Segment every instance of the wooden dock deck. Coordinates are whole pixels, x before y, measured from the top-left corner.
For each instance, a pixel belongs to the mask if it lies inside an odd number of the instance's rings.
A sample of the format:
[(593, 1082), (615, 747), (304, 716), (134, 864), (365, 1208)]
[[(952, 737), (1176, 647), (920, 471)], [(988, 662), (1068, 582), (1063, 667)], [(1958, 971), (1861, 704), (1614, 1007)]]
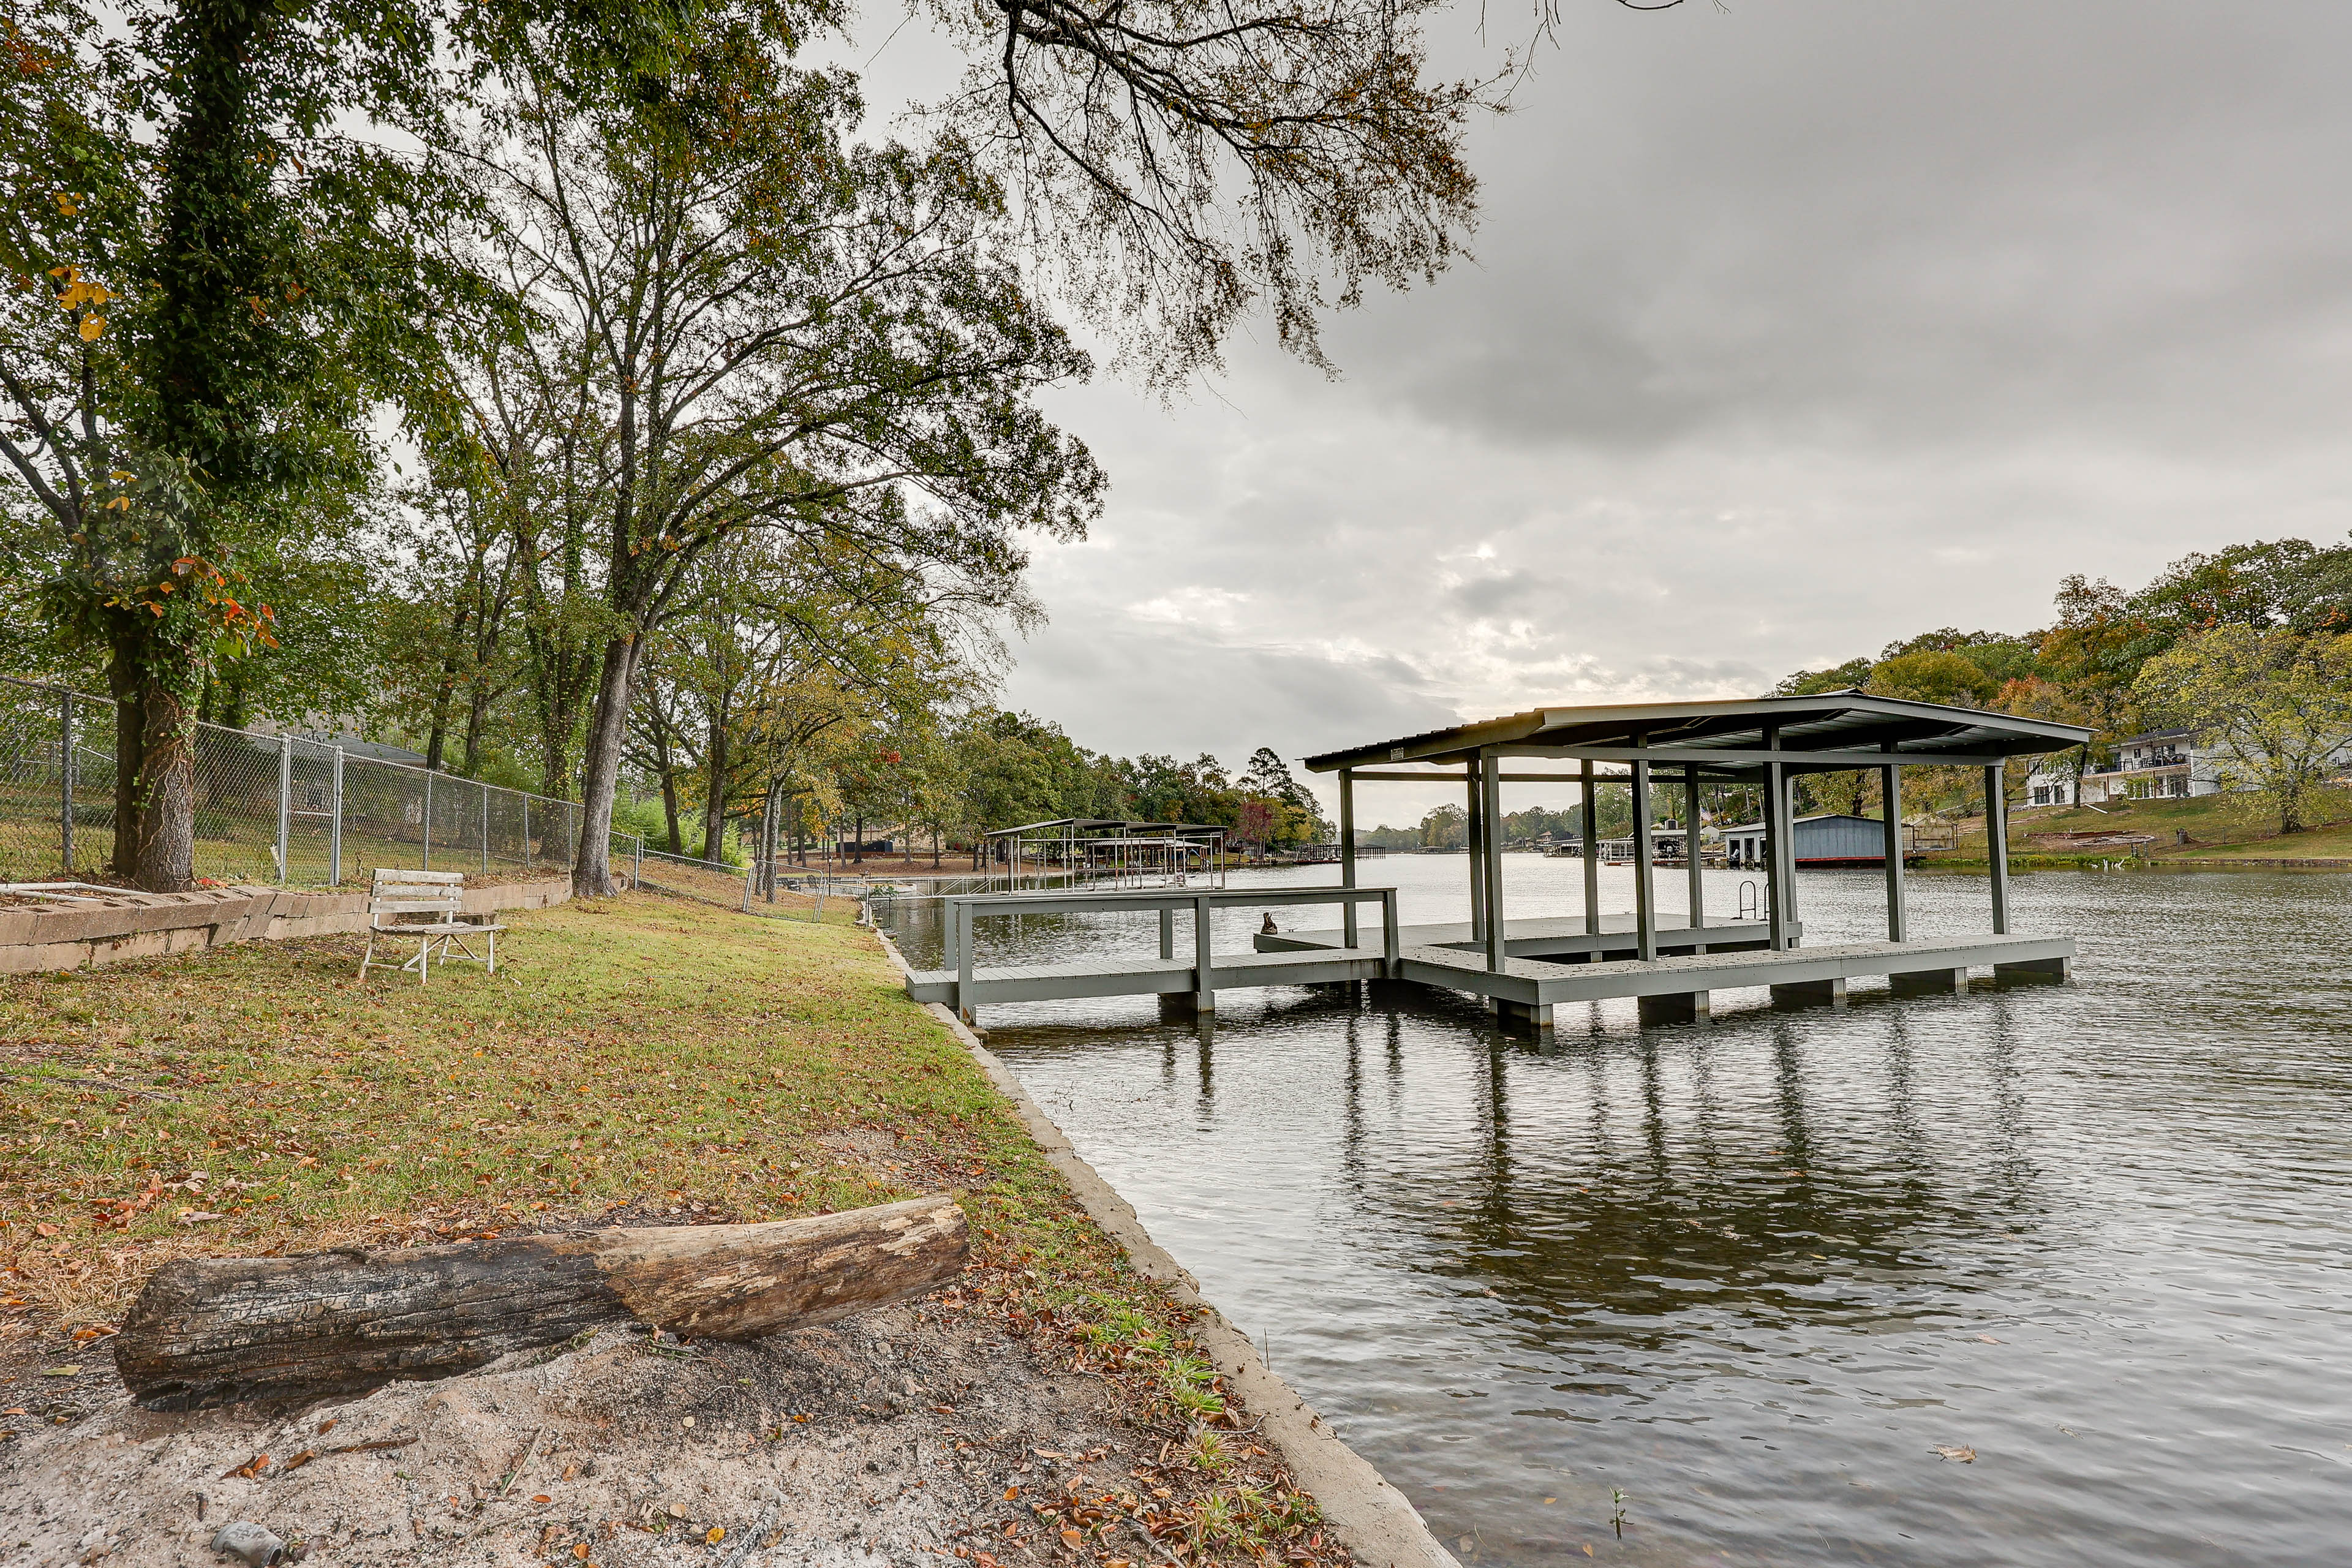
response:
[[(1599, 934), (1591, 931), (1583, 916), (1512, 919), (1506, 922), (1507, 957), (1587, 962), (1595, 957), (1633, 957), (1639, 939), (1635, 916), (1628, 912), (1601, 915)], [(1660, 952), (1725, 951), (1769, 947), (1769, 927), (1760, 921), (1716, 923), (1698, 928), (1662, 928), (1654, 933)], [(1484, 954), (1484, 943), (1468, 922), (1402, 925), (1399, 941), (1403, 947), (1444, 947)], [(1291, 951), (1339, 945), (1344, 938), (1339, 930), (1259, 933), (1255, 940), (1259, 952)], [(1791, 922), (1791, 939), (1801, 936), (1801, 927)]]
[[(1317, 947), (1302, 950), (1213, 955), (1205, 984), (1189, 954), (1182, 960), (1151, 957), (1087, 959), (1055, 964), (977, 968), (972, 972), (965, 1005), (1132, 994), (1192, 995), (1240, 986), (1301, 985), (1384, 978), (1386, 963), (1381, 948)], [(958, 973), (945, 969), (910, 973), (906, 981), (907, 994), (917, 1001), (954, 1005)]]
[[(1647, 962), (1619, 955), (1633, 949), (1632, 921), (1622, 915), (1604, 917), (1601, 933), (1589, 932), (1581, 918), (1508, 921), (1505, 966), (1494, 971), (1465, 923), (1403, 926), (1392, 967), (1380, 947), (1342, 946), (1338, 931), (1261, 933), (1255, 952), (1213, 954), (1204, 978), (1192, 955), (1092, 958), (1055, 963), (975, 968), (963, 984), (962, 1005), (1150, 994), (1188, 999), (1235, 987), (1304, 985), (1386, 979), (1453, 990), (1486, 998), (1507, 1020), (1544, 1027), (1559, 1004), (1633, 997), (1646, 1022), (1683, 1022), (1708, 1016), (1714, 991), (1768, 986), (1777, 1001), (1841, 1004), (1853, 979), (1885, 975), (1897, 990), (1953, 992), (1964, 988), (1970, 969), (1990, 968), (1998, 976), (2063, 979), (2076, 952), (2072, 937), (1986, 935), (1947, 940), (1859, 942), (1771, 951), (1765, 927), (1748, 922), (1656, 931), (1660, 957)], [(904, 985), (913, 1000), (956, 1005), (960, 980), (956, 970), (911, 972)]]

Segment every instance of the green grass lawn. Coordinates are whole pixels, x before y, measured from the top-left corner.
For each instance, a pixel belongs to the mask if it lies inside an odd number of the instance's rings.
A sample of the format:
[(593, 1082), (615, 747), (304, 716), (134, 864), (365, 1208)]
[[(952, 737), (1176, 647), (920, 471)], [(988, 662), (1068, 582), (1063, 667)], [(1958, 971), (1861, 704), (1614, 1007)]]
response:
[(823, 921), (770, 920), (648, 892), (508, 915), (498, 975), (467, 965), (359, 982), (357, 938), (259, 942), (83, 972), (0, 979), (0, 1361), (32, 1366), (61, 1357), (60, 1338), (100, 1343), (152, 1269), (172, 1258), (488, 1237), (506, 1227), (610, 1215), (762, 1221), (953, 1191), (970, 1216), (975, 1261), (954, 1300), (1123, 1390), (1166, 1463), (1192, 1475), (1195, 1560), (1328, 1562), (1313, 1504), (1266, 1468), (1265, 1449), (1211, 1427), (1249, 1430), (1190, 1335), (1195, 1311), (1139, 1274), (1090, 1218), (969, 1052), (937, 1016), (913, 1005), (850, 900), (831, 900)]
[[(2101, 807), (2025, 807), (2012, 810), (2011, 831), (2013, 852), (2019, 859), (2068, 860), (2116, 858), (2133, 852), (2114, 847), (2074, 850), (2035, 846), (2032, 834), (2106, 833), (2154, 836), (2137, 853), (2147, 859), (2208, 860), (2352, 858), (2352, 820), (2345, 817), (2345, 803), (2338, 795), (2325, 795), (2314, 801), (2310, 814), (2322, 820), (2300, 834), (2281, 836), (2274, 819), (2244, 796), (2221, 795), (2184, 798), (2123, 802)], [(1958, 851), (1931, 860), (1983, 861), (1984, 823), (1980, 816), (1960, 821)]]
[(0, 981), (0, 1262), (7, 1266), (5, 1304), (18, 1328), (105, 1328), (161, 1260), (191, 1253), (247, 1254), (379, 1239), (459, 1237), (628, 1204), (754, 1220), (812, 1214), (950, 1189), (962, 1194), (981, 1255), (1049, 1267), (1055, 1290), (1076, 1303), (1110, 1280), (1103, 1311), (1148, 1306), (1150, 1292), (1090, 1222), (966, 1050), (937, 1018), (905, 1000), (894, 971), (842, 900), (823, 923), (763, 920), (648, 893), (509, 915), (499, 974), (451, 965), (421, 988), (407, 975), (357, 978), (357, 938), (250, 943), (179, 958)]

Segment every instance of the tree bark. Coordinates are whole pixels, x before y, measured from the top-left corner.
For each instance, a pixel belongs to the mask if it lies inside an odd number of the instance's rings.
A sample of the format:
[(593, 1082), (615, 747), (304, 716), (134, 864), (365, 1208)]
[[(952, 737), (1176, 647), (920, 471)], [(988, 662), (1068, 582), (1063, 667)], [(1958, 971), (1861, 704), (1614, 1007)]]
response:
[(726, 708), (723, 702), (710, 707), (705, 756), (707, 784), (704, 817), (703, 859), (713, 864), (719, 863), (725, 824), (725, 813), (730, 794), (732, 761), (729, 753)]
[(246, 1400), (309, 1399), (458, 1374), (513, 1352), (560, 1343), (586, 1331), (636, 1321), (688, 1336), (736, 1341), (825, 1322), (923, 1294), (956, 1278), (969, 1255), (965, 1216), (952, 1199), (937, 1194), (898, 1204), (771, 1224), (646, 1228), (613, 1227), (373, 1253), (355, 1247), (281, 1258), (181, 1259), (152, 1275), (114, 1340), (117, 1371), (139, 1404), (154, 1410), (186, 1410)]
[(609, 865), (609, 838), (636, 658), (642, 645), (636, 637), (625, 635), (609, 639), (605, 647), (583, 772), (583, 823), (572, 871), (575, 895), (607, 898), (616, 893)]
[(184, 696), (166, 682), (147, 676), (141, 680), (142, 737), (137, 757), (137, 809), (131, 882), (150, 892), (183, 892), (193, 887), (194, 788), (193, 721)]
[(115, 715), (114, 757), (116, 762), (115, 783), (114, 846), (110, 868), (113, 874), (128, 880), (136, 875), (140, 807), (140, 763), (144, 748), (144, 713), (142, 688), (137, 675), (135, 642), (118, 640), (113, 647), (108, 672)]

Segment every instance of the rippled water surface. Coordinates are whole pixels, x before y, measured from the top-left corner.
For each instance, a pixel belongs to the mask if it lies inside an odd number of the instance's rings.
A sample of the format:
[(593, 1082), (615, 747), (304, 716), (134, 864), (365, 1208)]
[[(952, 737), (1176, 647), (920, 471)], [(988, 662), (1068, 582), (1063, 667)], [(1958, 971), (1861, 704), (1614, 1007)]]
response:
[[(990, 1008), (989, 1040), (1172, 1253), (1467, 1561), (1960, 1564), (2314, 1563), (2352, 1561), (2352, 1119), (2351, 882), (2333, 876), (2058, 874), (2018, 879), (2016, 930), (2075, 933), (2084, 957), (2071, 984), (1977, 984), (1966, 996), (1892, 999), (1859, 989), (1849, 1010), (1773, 1011), (1762, 993), (1720, 993), (1713, 1023), (1641, 1029), (1628, 1003), (1563, 1008), (1549, 1042), (1500, 1033), (1470, 1000), (1425, 992), (1402, 1004), (1302, 989), (1226, 992), (1213, 1023), (1161, 1025), (1149, 998)], [(983, 933), (982, 962), (1150, 949), (1150, 921), (1025, 919)], [(1813, 942), (1883, 935), (1875, 873), (1805, 875), (1799, 910)], [(1366, 880), (1400, 886), (1406, 921), (1465, 918), (1463, 857), (1368, 861)], [(1924, 876), (1912, 883), (1916, 931), (1984, 930), (1984, 880)], [(1577, 865), (1514, 855), (1504, 863), (1513, 914), (1572, 912)], [(918, 904), (893, 917), (910, 959), (936, 963), (936, 917)], [(1630, 908), (1630, 871), (1610, 872), (1603, 907)], [(1728, 911), (1740, 877), (1710, 875), (1709, 904)], [(1244, 948), (1257, 914), (1235, 912), (1219, 945)]]

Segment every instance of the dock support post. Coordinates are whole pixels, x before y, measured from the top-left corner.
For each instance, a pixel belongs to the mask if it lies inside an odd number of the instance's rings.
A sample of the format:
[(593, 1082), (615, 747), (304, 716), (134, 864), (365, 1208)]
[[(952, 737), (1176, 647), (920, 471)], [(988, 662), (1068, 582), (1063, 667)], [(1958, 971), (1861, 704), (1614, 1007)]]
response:
[(1969, 971), (1965, 968), (1937, 968), (1892, 973), (1889, 977), (1890, 990), (1898, 994), (1965, 994), (1969, 988)]
[(1172, 908), (1163, 907), (1158, 911), (1159, 922), (1159, 956), (1164, 960), (1173, 960), (1173, 927), (1174, 912)]
[(1483, 807), (1481, 797), (1480, 759), (1473, 755), (1466, 764), (1465, 847), (1468, 853), (1472, 941), (1484, 942), (1486, 932), (1486, 896), (1484, 858), (1481, 843)]
[(2009, 846), (2004, 764), (1995, 763), (1984, 769), (1987, 823), (1987, 850), (1990, 874), (1992, 913), (1992, 928), (1995, 934), (2009, 933)]
[[(1701, 785), (1699, 769), (1695, 763), (1686, 770), (1685, 847), (1687, 883), (1688, 926), (1694, 931), (1703, 930), (1706, 922), (1705, 901), (1700, 834), (1701, 823)], [(1695, 953), (1704, 953), (1708, 950), (1703, 942), (1696, 942), (1691, 951)]]
[(1551, 1004), (1528, 1004), (1497, 997), (1494, 1002), (1498, 1022), (1540, 1031), (1554, 1027), (1554, 1009)]
[(1881, 767), (1884, 826), (1883, 847), (1886, 896), (1886, 925), (1889, 941), (1899, 942), (1906, 941), (1906, 897), (1902, 837), (1901, 766), (1890, 763)]
[(972, 984), (973, 968), (972, 912), (970, 905), (959, 901), (950, 905), (950, 945), (957, 973), (954, 1005), (957, 1016), (968, 1026), (975, 1022), (975, 1007)]
[(1391, 980), (1398, 979), (1401, 963), (1401, 931), (1397, 891), (1393, 887), (1381, 889), (1381, 913), (1383, 935), (1383, 978)]
[[(1789, 848), (1788, 801), (1786, 764), (1775, 762), (1767, 763), (1764, 792), (1766, 886), (1769, 947), (1772, 952), (1785, 951), (1788, 945), (1787, 876), (1783, 862)], [(1769, 752), (1780, 750), (1780, 740), (1777, 726), (1767, 726), (1764, 744)]]
[[(1357, 885), (1357, 879), (1352, 770), (1343, 769), (1339, 772), (1339, 829), (1340, 839), (1340, 886), (1352, 890)], [(1343, 946), (1352, 949), (1357, 945), (1359, 932), (1357, 906), (1351, 900), (1343, 905)]]
[[(1583, 852), (1583, 897), (1586, 934), (1598, 936), (1601, 930), (1601, 917), (1599, 906), (1599, 873), (1597, 824), (1597, 783), (1595, 764), (1587, 759), (1581, 768), (1581, 798)], [(1597, 959), (1600, 955), (1597, 951), (1591, 955)]]
[(1994, 965), (1995, 978), (2002, 980), (2029, 980), (2064, 981), (2070, 977), (2072, 961), (2064, 957), (2003, 963)]
[(1485, 934), (1486, 966), (1490, 973), (1500, 973), (1506, 969), (1507, 927), (1503, 906), (1500, 856), (1502, 839), (1499, 784), (1500, 763), (1496, 757), (1479, 758), (1482, 831), (1480, 845), (1487, 918)]
[(1215, 1002), (1212, 981), (1212, 931), (1210, 901), (1205, 895), (1193, 900), (1195, 964), (1195, 987), (1192, 999), (1195, 1014), (1213, 1013)]
[[(1651, 826), (1650, 763), (1638, 759), (1632, 763), (1632, 784), (1636, 885), (1636, 957), (1643, 963), (1657, 959), (1654, 868), (1654, 837)], [(1636, 736), (1637, 744), (1645, 744), (1646, 737)]]
[(1848, 1002), (1847, 982), (1843, 977), (1826, 980), (1774, 984), (1769, 987), (1772, 1003), (1776, 1005), (1826, 1005), (1835, 1008), (1845, 1007)]
[(1710, 993), (1700, 991), (1641, 996), (1637, 998), (1637, 1012), (1640, 1022), (1644, 1025), (1698, 1022), (1711, 1016)]

